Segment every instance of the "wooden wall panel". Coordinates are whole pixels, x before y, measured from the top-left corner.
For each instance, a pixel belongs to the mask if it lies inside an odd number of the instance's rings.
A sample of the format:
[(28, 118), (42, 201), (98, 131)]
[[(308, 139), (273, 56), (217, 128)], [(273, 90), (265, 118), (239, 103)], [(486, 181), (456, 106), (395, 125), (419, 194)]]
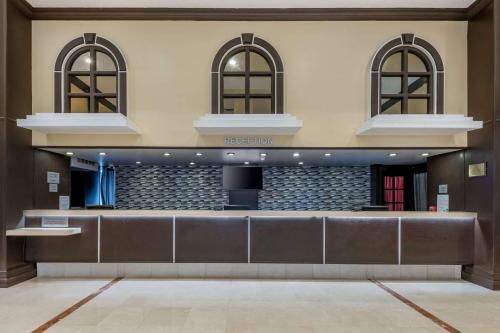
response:
[(450, 153), (436, 156), (428, 158), (427, 169), (427, 182), (428, 206), (436, 206), (439, 185), (444, 184), (448, 185), (449, 203), (449, 207), (450, 211), (465, 211), (465, 184), (464, 151), (458, 151)]

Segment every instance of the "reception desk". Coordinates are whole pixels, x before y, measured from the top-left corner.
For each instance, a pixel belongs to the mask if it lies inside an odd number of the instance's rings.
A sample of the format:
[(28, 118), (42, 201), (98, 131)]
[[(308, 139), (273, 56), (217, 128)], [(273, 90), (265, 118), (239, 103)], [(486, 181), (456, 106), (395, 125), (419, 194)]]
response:
[(24, 212), (24, 222), (19, 227), (40, 228), (42, 217), (53, 216), (68, 216), (68, 227), (82, 229), (79, 234), (67, 236), (23, 236), (26, 240), (25, 260), (29, 262), (128, 263), (260, 263), (295, 264), (372, 264), (401, 265), (462, 265), (473, 264), (475, 213), (387, 212), (276, 211), (179, 211), (115, 210), (29, 210)]

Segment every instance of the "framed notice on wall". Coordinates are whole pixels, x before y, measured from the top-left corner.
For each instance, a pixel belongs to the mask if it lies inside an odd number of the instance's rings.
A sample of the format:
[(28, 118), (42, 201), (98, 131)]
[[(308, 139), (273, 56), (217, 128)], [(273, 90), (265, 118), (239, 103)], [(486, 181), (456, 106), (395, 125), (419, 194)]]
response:
[(484, 161), (483, 163), (469, 164), (468, 169), (468, 174), (469, 178), (475, 177), (479, 177), (486, 176), (486, 164)]
[(440, 212), (448, 212), (449, 210), (449, 195), (447, 194), (438, 194), (437, 197), (437, 211)]

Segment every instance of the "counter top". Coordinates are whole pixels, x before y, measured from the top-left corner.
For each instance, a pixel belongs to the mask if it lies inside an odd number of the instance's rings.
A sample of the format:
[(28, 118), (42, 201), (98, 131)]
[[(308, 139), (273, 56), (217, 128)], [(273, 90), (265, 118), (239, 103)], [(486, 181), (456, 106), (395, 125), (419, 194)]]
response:
[(471, 212), (426, 212), (404, 211), (394, 212), (372, 211), (267, 211), (263, 210), (253, 211), (224, 211), (202, 210), (24, 210), (24, 216), (29, 217), (54, 216), (310, 216), (333, 217), (404, 217), (408, 218), (415, 217), (423, 218), (428, 217), (446, 217), (450, 218), (457, 217), (471, 217), (476, 218), (478, 214)]

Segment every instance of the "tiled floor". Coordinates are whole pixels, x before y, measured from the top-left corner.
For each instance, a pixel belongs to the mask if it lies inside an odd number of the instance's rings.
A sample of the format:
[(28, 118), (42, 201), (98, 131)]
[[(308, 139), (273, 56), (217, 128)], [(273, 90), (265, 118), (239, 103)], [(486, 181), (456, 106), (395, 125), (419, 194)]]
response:
[[(123, 279), (53, 326), (47, 332), (276, 332), (447, 332), (436, 324), (385, 291), (370, 281), (302, 281), (280, 280), (197, 280)], [(441, 282), (398, 282), (390, 281), (383, 284), (463, 332), (500, 332), (500, 292), (494, 292), (463, 281)], [(0, 332), (29, 332), (108, 283), (109, 279), (94, 280), (88, 279), (46, 279), (38, 278), (7, 289), (0, 289)]]

